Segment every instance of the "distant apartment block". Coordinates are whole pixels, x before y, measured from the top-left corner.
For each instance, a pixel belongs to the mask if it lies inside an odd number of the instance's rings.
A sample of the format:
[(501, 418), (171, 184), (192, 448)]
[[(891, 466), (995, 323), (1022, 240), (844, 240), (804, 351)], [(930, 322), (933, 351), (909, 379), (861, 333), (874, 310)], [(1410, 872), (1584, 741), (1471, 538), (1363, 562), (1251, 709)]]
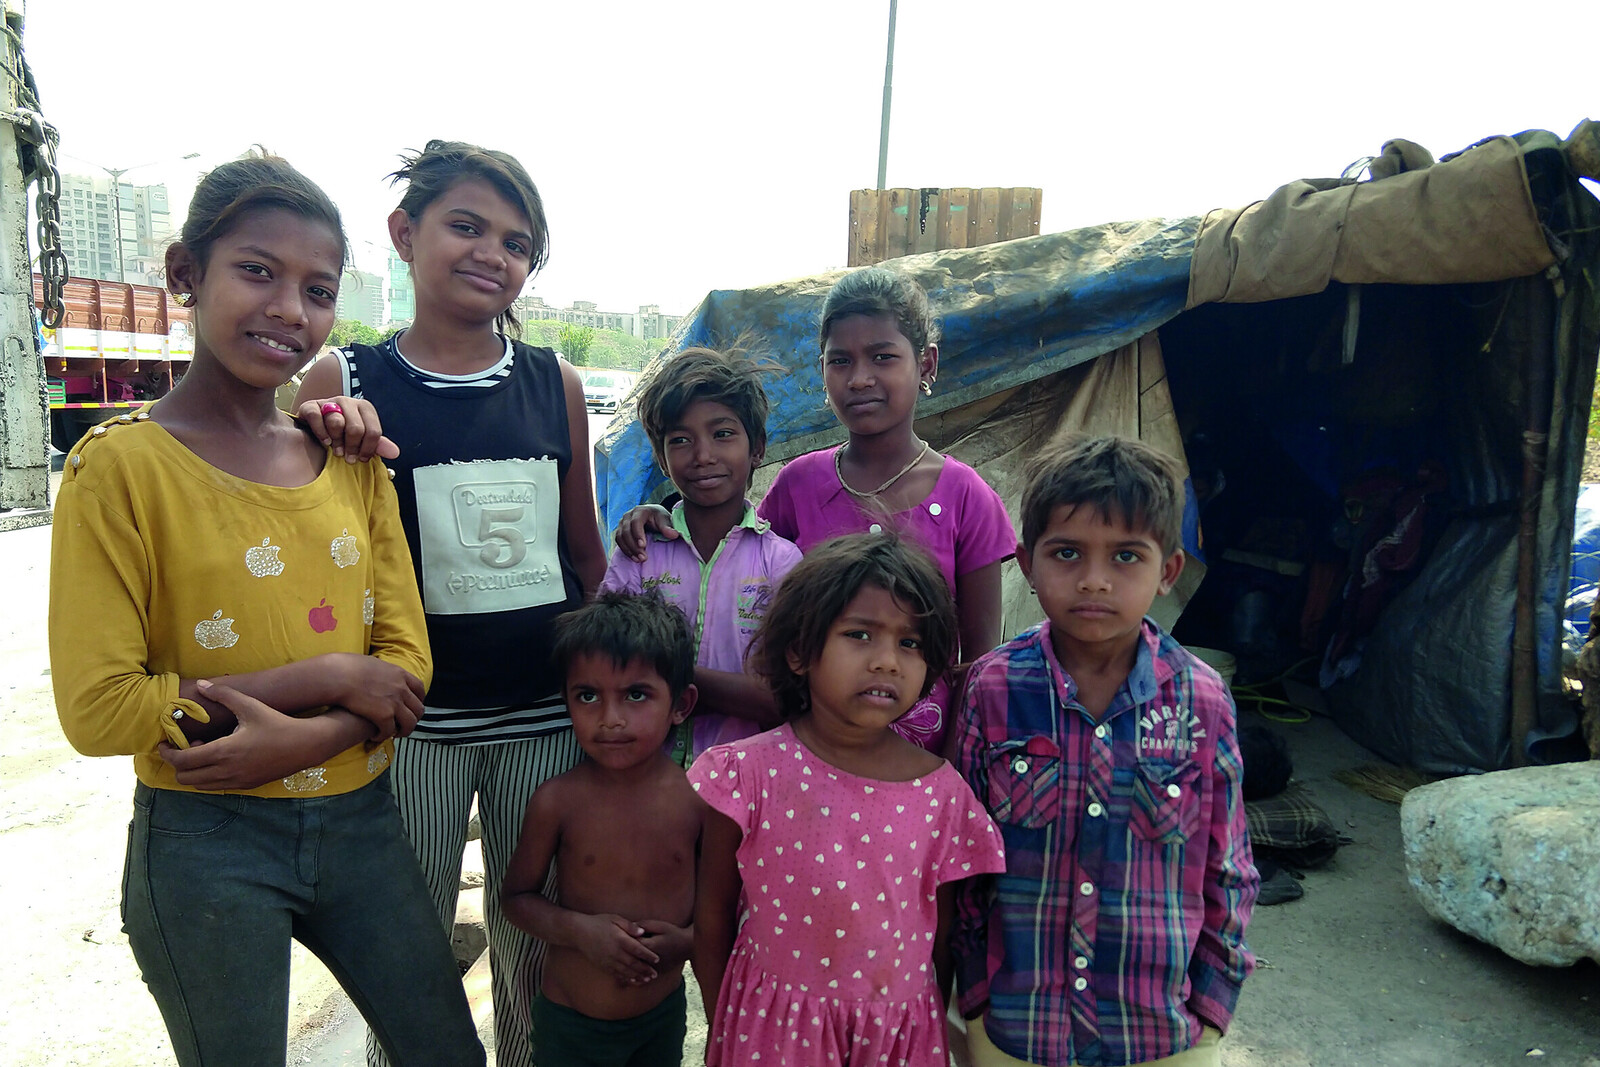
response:
[(568, 309), (548, 306), (542, 298), (532, 295), (520, 297), (514, 304), (515, 311), (523, 321), (551, 320), (598, 329), (614, 330), (647, 340), (670, 337), (684, 317), (660, 313), (659, 305), (642, 305), (636, 313), (600, 311), (592, 301), (574, 301)]
[(341, 280), (336, 307), (336, 317), (341, 320), (354, 320), (375, 329), (381, 329), (389, 322), (388, 279), (383, 275), (352, 268), (347, 268)]
[[(62, 247), (72, 276), (162, 285), (166, 246), (174, 236), (169, 210), (167, 189), (164, 185), (136, 186), (103, 177), (62, 174), (60, 203)], [(119, 225), (121, 245), (118, 249)]]
[(389, 249), (387, 262), (388, 284), (388, 307), (386, 324), (410, 323), (415, 317), (415, 294), (409, 266), (394, 250)]

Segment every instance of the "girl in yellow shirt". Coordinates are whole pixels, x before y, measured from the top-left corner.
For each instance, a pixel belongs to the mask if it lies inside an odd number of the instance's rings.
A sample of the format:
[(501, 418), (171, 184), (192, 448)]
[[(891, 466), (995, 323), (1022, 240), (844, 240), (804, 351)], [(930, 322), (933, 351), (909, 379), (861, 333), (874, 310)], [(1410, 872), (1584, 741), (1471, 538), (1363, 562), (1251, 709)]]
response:
[(58, 711), (67, 738), (83, 754), (133, 754), (137, 779), (122, 909), (132, 949), (166, 1023), (179, 1064), (273, 1065), (285, 1061), (290, 937), (327, 962), (396, 1064), (482, 1064), (484, 1060), (451, 953), (397, 814), (388, 780), (393, 736), (414, 729), (432, 670), (421, 605), (389, 477), (383, 465), (341, 463), (297, 422), (275, 409), (275, 391), (320, 349), (332, 326), (346, 246), (338, 211), (319, 188), (279, 158), (254, 157), (219, 166), (197, 188), (180, 238), (166, 253), (169, 287), (195, 313), (195, 352), (183, 380), (159, 401), (96, 427), (71, 451), (54, 518), (49, 645)]

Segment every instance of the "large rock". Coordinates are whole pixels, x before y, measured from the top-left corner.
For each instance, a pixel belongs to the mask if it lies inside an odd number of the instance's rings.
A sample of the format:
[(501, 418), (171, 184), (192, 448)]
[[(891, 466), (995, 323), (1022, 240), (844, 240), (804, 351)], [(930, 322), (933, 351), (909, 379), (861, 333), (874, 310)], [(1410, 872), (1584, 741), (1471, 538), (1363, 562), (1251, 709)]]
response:
[(1401, 821), (1409, 882), (1430, 914), (1530, 965), (1565, 966), (1585, 956), (1600, 962), (1600, 762), (1526, 768), (1451, 779), (1410, 790), (1402, 804)]

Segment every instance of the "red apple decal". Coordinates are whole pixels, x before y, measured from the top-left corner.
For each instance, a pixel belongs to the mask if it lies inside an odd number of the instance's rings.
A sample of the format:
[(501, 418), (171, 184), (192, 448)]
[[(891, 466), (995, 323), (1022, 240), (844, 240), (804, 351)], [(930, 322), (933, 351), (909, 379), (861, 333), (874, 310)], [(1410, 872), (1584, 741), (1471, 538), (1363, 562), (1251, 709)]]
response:
[(338, 624), (334, 614), (333, 606), (328, 605), (324, 597), (317, 606), (309, 610), (308, 617), (309, 625), (315, 632), (322, 633), (334, 630)]

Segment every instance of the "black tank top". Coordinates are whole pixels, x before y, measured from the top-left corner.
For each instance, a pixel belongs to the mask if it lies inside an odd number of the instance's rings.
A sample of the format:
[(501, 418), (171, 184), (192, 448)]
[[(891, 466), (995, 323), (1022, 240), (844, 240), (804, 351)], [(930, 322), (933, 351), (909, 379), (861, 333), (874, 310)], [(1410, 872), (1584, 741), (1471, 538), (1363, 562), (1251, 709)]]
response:
[(402, 451), (391, 467), (426, 614), (435, 672), (427, 700), (429, 712), (413, 736), (437, 741), (478, 742), (538, 736), (570, 726), (549, 652), (554, 620), (582, 604), (582, 592), (560, 524), (560, 488), (572, 461), (565, 391), (556, 355), (550, 349), (509, 342), (508, 363), (481, 377), (461, 380), (427, 374), (403, 360), (396, 345), (398, 335), (375, 347), (356, 345), (342, 351), (352, 392), (375, 405), (386, 433)]

